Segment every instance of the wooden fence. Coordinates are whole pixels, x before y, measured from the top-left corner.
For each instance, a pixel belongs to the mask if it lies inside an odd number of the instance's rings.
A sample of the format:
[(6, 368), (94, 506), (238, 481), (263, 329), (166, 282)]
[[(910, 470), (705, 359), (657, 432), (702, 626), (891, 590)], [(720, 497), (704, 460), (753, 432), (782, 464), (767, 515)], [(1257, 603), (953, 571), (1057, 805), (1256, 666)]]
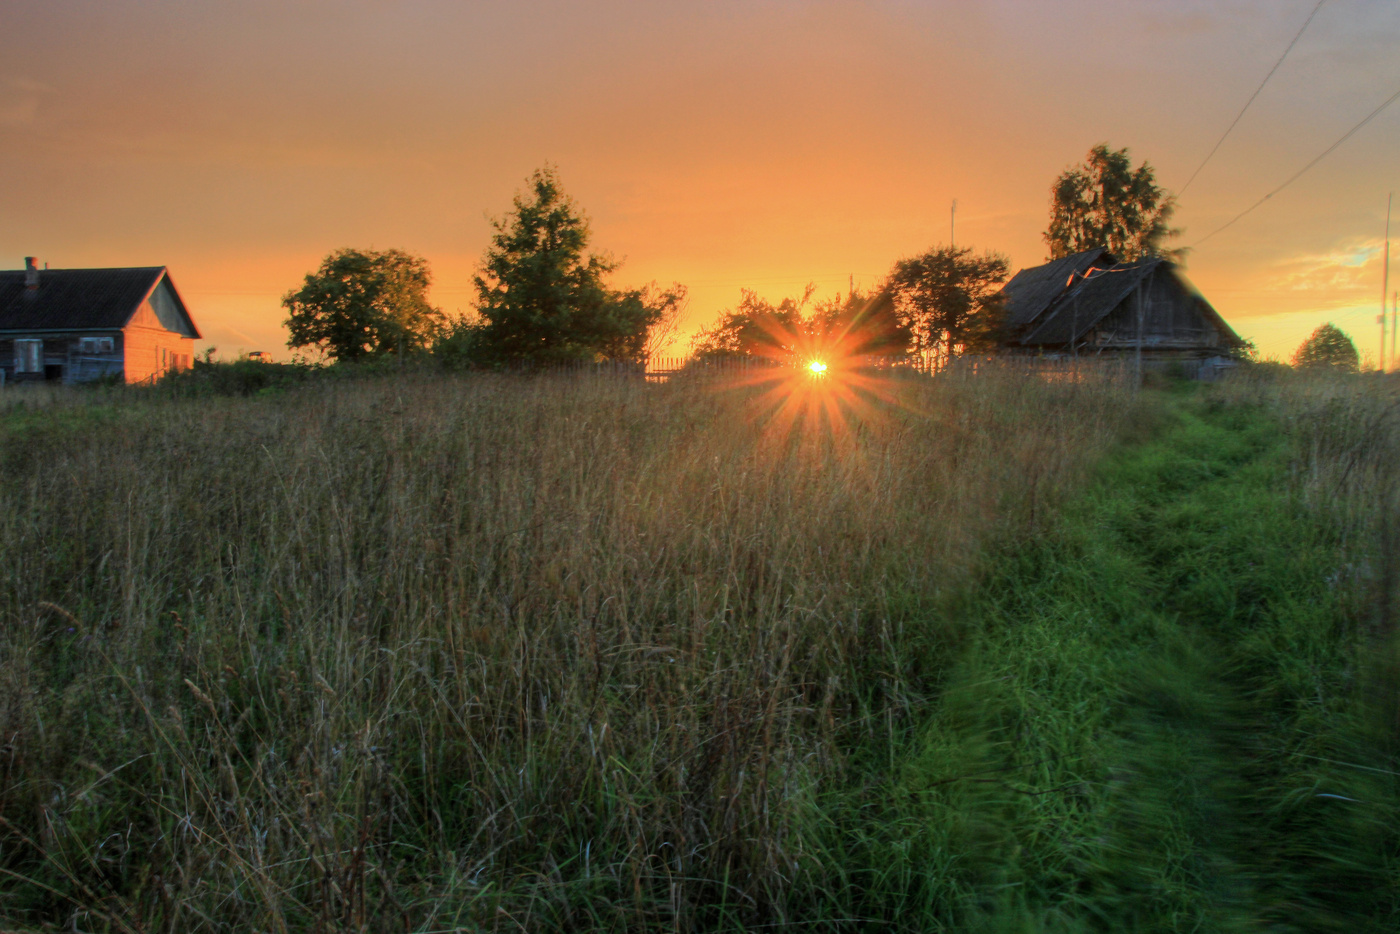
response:
[[(949, 361), (933, 361), (907, 356), (866, 356), (830, 363), (826, 375), (833, 377), (852, 372), (868, 375), (909, 376), (964, 379), (987, 375), (1019, 373), (1057, 381), (1120, 381), (1133, 375), (1132, 360), (1093, 358), (1056, 358), (996, 355), (992, 356), (958, 356)], [(795, 358), (784, 359), (734, 355), (697, 358), (659, 357), (650, 359), (644, 364), (633, 362), (577, 362), (545, 367), (508, 367), (510, 372), (552, 372), (639, 377), (658, 382), (677, 378), (692, 379), (747, 376), (757, 379), (782, 378), (786, 373), (806, 374), (812, 361)]]
[[(866, 356), (830, 363), (829, 377), (845, 372), (954, 379), (970, 379), (982, 376), (1022, 374), (1052, 381), (1131, 383), (1137, 376), (1136, 362), (1131, 356), (1059, 357), (1009, 355), (960, 355), (948, 360), (925, 359), (913, 356)], [(515, 373), (556, 373), (641, 378), (656, 382), (678, 378), (753, 377), (759, 379), (780, 378), (786, 373), (805, 373), (811, 361), (795, 357), (784, 359), (737, 355), (695, 358), (658, 357), (642, 362), (629, 361), (573, 362), (545, 365), (531, 364), (507, 365), (503, 371)], [(1164, 371), (1190, 379), (1214, 380), (1230, 369), (1214, 361), (1183, 361), (1143, 360), (1143, 372)]]

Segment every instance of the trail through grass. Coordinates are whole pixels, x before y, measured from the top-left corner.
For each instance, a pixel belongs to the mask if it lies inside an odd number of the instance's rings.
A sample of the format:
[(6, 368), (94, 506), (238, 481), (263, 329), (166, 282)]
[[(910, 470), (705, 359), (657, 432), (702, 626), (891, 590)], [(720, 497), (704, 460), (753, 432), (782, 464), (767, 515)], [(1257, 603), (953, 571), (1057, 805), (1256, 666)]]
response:
[(1358, 670), (1357, 647), (1371, 645), (1355, 627), (1362, 588), (1324, 520), (1305, 510), (1289, 482), (1290, 441), (1260, 406), (1230, 405), (1182, 389), (1143, 408), (1141, 437), (1108, 461), (1096, 485), (1068, 508), (1055, 535), (1010, 551), (967, 607), (980, 635), (924, 729), (887, 772), (875, 769), (878, 791), (859, 789), (826, 814), (830, 866), (855, 867), (829, 888), (844, 913), (903, 929), (1058, 931), (1393, 930), (1396, 921), (1395, 832), (1399, 795), (1392, 752), (1377, 736)]

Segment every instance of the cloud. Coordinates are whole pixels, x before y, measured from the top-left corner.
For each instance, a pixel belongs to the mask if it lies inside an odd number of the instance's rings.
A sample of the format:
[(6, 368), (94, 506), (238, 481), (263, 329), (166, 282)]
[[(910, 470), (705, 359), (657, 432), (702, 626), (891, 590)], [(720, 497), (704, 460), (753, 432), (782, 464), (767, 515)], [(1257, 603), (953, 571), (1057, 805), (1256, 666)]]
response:
[(1382, 242), (1376, 239), (1351, 239), (1342, 242), (1327, 252), (1294, 256), (1274, 264), (1276, 269), (1280, 270), (1276, 287), (1290, 291), (1309, 292), (1313, 291), (1354, 292), (1373, 289), (1379, 270), (1370, 267), (1380, 265), (1379, 260), (1382, 250)]

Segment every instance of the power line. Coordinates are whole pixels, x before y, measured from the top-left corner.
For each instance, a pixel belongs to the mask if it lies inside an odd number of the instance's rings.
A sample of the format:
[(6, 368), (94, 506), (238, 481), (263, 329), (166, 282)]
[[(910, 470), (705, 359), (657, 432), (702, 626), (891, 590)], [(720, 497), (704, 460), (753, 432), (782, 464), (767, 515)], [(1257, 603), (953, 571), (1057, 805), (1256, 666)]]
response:
[(1319, 0), (1297, 33), (1259, 85), (1204, 159), (1178, 193), (1178, 197), (1186, 191), (1197, 176), (1215, 154), (1297, 43), (1325, 2), (1325, 0)]
[(1218, 228), (1196, 242), (1191, 248), (1195, 248), (1240, 220), (1295, 181), (1330, 154), (1398, 99), (1400, 99), (1400, 90), (1398, 90), (1324, 151), (1289, 178), (1249, 207)]

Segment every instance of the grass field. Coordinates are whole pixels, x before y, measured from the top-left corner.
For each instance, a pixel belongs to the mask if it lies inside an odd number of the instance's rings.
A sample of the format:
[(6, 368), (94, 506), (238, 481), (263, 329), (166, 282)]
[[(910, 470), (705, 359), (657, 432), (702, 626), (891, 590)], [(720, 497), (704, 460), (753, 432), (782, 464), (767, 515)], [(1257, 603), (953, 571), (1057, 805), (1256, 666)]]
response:
[(1396, 391), (1380, 380), (1262, 380), (1135, 391), (1113, 377), (1045, 382), (1027, 373), (887, 381), (847, 393), (834, 380), (781, 391), (734, 382), (408, 374), (304, 383), (246, 398), (115, 391), (0, 398), (0, 916), (11, 926), (95, 931), (1037, 930), (1394, 930), (1400, 665), (1394, 640)]

